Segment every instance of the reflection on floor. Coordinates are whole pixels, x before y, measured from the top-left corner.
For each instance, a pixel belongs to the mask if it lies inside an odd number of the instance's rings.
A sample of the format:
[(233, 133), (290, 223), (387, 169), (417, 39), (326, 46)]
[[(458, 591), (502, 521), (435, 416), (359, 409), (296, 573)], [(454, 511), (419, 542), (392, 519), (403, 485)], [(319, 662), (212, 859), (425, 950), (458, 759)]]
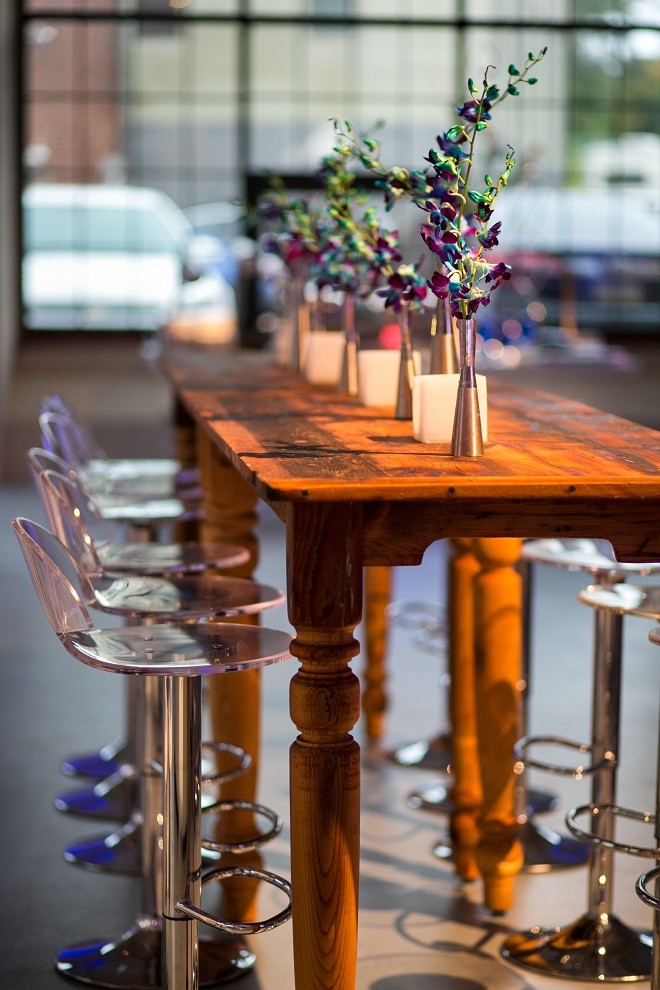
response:
[[(43, 518), (31, 489), (21, 486), (0, 489), (0, 572), (3, 606), (0, 724), (3, 808), (1, 816), (0, 983), (2, 990), (49, 990), (65, 985), (52, 969), (53, 953), (81, 940), (119, 935), (139, 912), (139, 883), (136, 879), (84, 872), (63, 862), (60, 850), (75, 839), (98, 834), (104, 828), (53, 810), (53, 795), (76, 785), (58, 772), (60, 757), (108, 742), (121, 728), (121, 679), (83, 668), (66, 655), (43, 618), (8, 524), (14, 514)], [(410, 790), (438, 778), (433, 772), (395, 766), (384, 752), (402, 740), (431, 739), (443, 724), (445, 710), (444, 659), (432, 643), (419, 643), (419, 632), (393, 624), (389, 652), (391, 708), (382, 752), (364, 752), (361, 893), (358, 990), (550, 990), (562, 982), (514, 968), (499, 957), (499, 945), (508, 933), (535, 925), (563, 924), (576, 919), (587, 907), (586, 867), (519, 878), (515, 908), (504, 917), (492, 917), (482, 908), (480, 884), (457, 883), (450, 863), (435, 859), (431, 852), (446, 828), (445, 817), (411, 809), (405, 799)], [(576, 602), (581, 576), (539, 567), (535, 585), (533, 659), (530, 725), (533, 730), (589, 738), (592, 612)], [(660, 652), (648, 642), (649, 621), (631, 620), (626, 623), (619, 802), (627, 806), (648, 808), (654, 804)], [(288, 682), (294, 666), (286, 664), (263, 671), (264, 737), (260, 798), (288, 819), (288, 749), (294, 734), (288, 715)], [(293, 986), (290, 926), (253, 940), (258, 966), (237, 985), (247, 990), (282, 990)], [(434, 545), (419, 568), (399, 569), (395, 575), (395, 600), (413, 602), (444, 594), (444, 545)], [(649, 861), (616, 855), (615, 913), (633, 926), (650, 928), (651, 912), (634, 896), (634, 881)], [(284, 580), (282, 526), (267, 509), (259, 522), (263, 555), (257, 576), (282, 587)], [(588, 800), (589, 783), (537, 775), (531, 783), (558, 793), (561, 809), (539, 817), (543, 824), (562, 830), (564, 809)], [(281, 836), (263, 852), (267, 867), (286, 873), (289, 866), (287, 826)], [(651, 826), (628, 827), (621, 834), (651, 845)], [(264, 890), (259, 907), (264, 915), (274, 910), (277, 895)], [(288, 629), (284, 607), (269, 615), (269, 624)]]

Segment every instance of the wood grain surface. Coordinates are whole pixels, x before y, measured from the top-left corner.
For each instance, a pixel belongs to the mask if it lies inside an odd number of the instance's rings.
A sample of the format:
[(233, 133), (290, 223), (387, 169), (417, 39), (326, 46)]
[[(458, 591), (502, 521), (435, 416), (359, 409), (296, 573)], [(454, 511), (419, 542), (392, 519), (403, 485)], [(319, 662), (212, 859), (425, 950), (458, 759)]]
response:
[(281, 503), (301, 501), (362, 502), (365, 506), (365, 564), (418, 563), (428, 543), (445, 536), (587, 536), (611, 539), (622, 560), (660, 560), (660, 433), (566, 398), (497, 383), (489, 390), (489, 438), (483, 458), (451, 458), (448, 445), (426, 445), (413, 440), (411, 422), (394, 420), (392, 408), (367, 408), (331, 389), (309, 386), (299, 374), (273, 366), (271, 356), (254, 352), (212, 352), (183, 350), (169, 354), (165, 366), (185, 407), (209, 432), (220, 450), (283, 518), (285, 510)]

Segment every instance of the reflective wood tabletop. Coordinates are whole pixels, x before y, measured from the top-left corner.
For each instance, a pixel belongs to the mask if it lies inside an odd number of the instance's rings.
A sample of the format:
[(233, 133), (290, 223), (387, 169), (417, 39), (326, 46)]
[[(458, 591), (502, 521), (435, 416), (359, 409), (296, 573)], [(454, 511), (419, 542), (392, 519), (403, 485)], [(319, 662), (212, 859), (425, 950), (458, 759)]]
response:
[(309, 386), (299, 374), (274, 366), (270, 354), (179, 347), (167, 352), (163, 366), (175, 389), (183, 420), (194, 424), (206, 501), (208, 538), (236, 539), (239, 531), (250, 542), (254, 499), (263, 498), (286, 524), (288, 614), (296, 633), (291, 650), (300, 663), (291, 685), (291, 717), (298, 730), (290, 764), (294, 958), (296, 990), (350, 990), (354, 989), (358, 907), (360, 750), (351, 733), (359, 715), (360, 685), (349, 664), (359, 649), (353, 633), (362, 613), (364, 565), (417, 565), (431, 542), (449, 537), (456, 547), (450, 586), (450, 670), (462, 680), (453, 720), (475, 717), (474, 740), (455, 754), (456, 871), (482, 877), (486, 907), (497, 913), (510, 907), (522, 859), (514, 806), (513, 744), (520, 730), (522, 588), (516, 566), (523, 537), (590, 537), (610, 540), (621, 561), (660, 561), (660, 433), (556, 395), (499, 384), (489, 387), (489, 438), (482, 458), (451, 458), (448, 446), (419, 444), (412, 437), (412, 422), (393, 419), (393, 408), (367, 408), (331, 389)]

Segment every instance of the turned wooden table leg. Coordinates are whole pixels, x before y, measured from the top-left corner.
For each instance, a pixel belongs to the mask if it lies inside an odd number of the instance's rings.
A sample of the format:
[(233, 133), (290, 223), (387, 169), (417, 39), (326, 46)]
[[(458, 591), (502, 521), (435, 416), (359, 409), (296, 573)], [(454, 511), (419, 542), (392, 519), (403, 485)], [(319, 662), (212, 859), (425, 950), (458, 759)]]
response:
[(520, 734), (522, 629), (522, 585), (516, 565), (520, 555), (521, 540), (504, 538), (474, 539), (474, 551), (483, 568), (475, 579), (477, 729), (483, 794), (477, 862), (484, 884), (484, 903), (495, 914), (509, 910), (513, 903), (515, 879), (523, 864), (523, 852), (515, 810), (515, 784), (513, 746)]
[(386, 610), (391, 600), (392, 572), (391, 567), (373, 566), (364, 568), (364, 623), (365, 641), (364, 645), (365, 663), (363, 671), (364, 687), (362, 698), (362, 707), (365, 719), (365, 732), (367, 740), (370, 744), (378, 744), (383, 736), (385, 715), (388, 709), (386, 654), (388, 642), (388, 625), (386, 617)]
[[(246, 547), (250, 552), (250, 560), (227, 573), (250, 578), (258, 563), (258, 543), (254, 532), (258, 516), (255, 511), (257, 496), (252, 488), (219, 453), (206, 433), (199, 429), (197, 439), (197, 453), (203, 491), (203, 518), (200, 524), (201, 537), (204, 542), (228, 542)], [(242, 748), (252, 757), (252, 764), (247, 773), (221, 786), (220, 795), (227, 800), (257, 801), (257, 792), (261, 734), (261, 676), (259, 670), (249, 670), (206, 679), (205, 687), (213, 739), (217, 741), (225, 741)], [(258, 884), (241, 879), (223, 881), (225, 907), (229, 917), (245, 921), (254, 920), (256, 913), (255, 899)], [(252, 815), (245, 812), (234, 812), (230, 815), (218, 815), (214, 822), (214, 838), (218, 841), (232, 841), (252, 835), (264, 823), (256, 823)], [(260, 852), (256, 851), (239, 855), (223, 854), (223, 865), (242, 865), (260, 868), (264, 864)], [(248, 616), (238, 619), (249, 624), (258, 623), (258, 616)]]
[(476, 849), (478, 841), (478, 822), (482, 800), (481, 774), (477, 735), (475, 668), (475, 632), (474, 581), (481, 567), (472, 550), (472, 541), (468, 539), (452, 539), (454, 554), (449, 563), (448, 593), (449, 605), (448, 647), (450, 680), (449, 692), (452, 762), (454, 782), (451, 794), (455, 810), (451, 813), (450, 827), (455, 868), (458, 876), (465, 880), (475, 880), (479, 874), (476, 859)]
[(295, 990), (354, 990), (356, 965), (360, 820), (360, 749), (350, 733), (360, 714), (360, 684), (348, 664), (360, 648), (352, 633), (360, 619), (362, 592), (362, 550), (361, 511), (350, 504), (329, 506), (318, 504), (290, 504), (287, 525), (288, 606), (290, 620), (297, 632), (291, 649), (302, 665), (292, 679), (290, 695), (291, 716), (300, 733), (290, 750), (291, 834)]

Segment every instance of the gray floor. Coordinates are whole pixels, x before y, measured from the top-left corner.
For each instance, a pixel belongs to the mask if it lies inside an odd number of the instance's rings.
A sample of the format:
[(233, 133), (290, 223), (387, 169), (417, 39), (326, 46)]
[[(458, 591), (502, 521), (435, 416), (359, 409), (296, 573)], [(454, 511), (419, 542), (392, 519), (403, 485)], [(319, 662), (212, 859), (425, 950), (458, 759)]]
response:
[[(45, 990), (66, 985), (51, 969), (54, 952), (82, 940), (115, 936), (125, 929), (138, 911), (139, 889), (136, 880), (89, 874), (66, 864), (59, 853), (66, 843), (104, 830), (53, 810), (53, 796), (73, 785), (57, 769), (62, 756), (109, 742), (121, 726), (121, 687), (116, 678), (83, 668), (64, 653), (42, 616), (8, 523), (14, 514), (43, 518), (31, 487), (21, 478), (0, 488), (0, 579), (2, 610), (0, 721), (3, 802), (0, 818), (0, 987), (4, 990)], [(445, 828), (445, 818), (409, 809), (405, 797), (411, 789), (437, 778), (430, 772), (394, 766), (382, 753), (364, 749), (359, 990), (544, 990), (562, 983), (512, 968), (497, 955), (507, 933), (538, 924), (551, 925), (573, 921), (586, 909), (586, 868), (520, 877), (513, 911), (495, 919), (482, 908), (480, 884), (460, 884), (447, 863), (436, 860), (430, 852)], [(534, 732), (564, 733), (574, 738), (588, 738), (590, 717), (591, 613), (575, 599), (583, 582), (580, 576), (541, 567), (536, 571), (530, 725)], [(619, 802), (646, 809), (654, 804), (660, 674), (660, 652), (647, 642), (652, 623), (633, 619), (626, 623)], [(419, 640), (418, 633), (393, 623), (389, 654), (391, 703), (383, 749), (405, 740), (431, 738), (445, 721), (444, 657)], [(268, 868), (288, 872), (288, 748), (293, 737), (287, 695), (292, 663), (264, 670), (264, 740), (260, 798), (278, 809), (285, 820), (285, 833), (264, 851)], [(241, 981), (245, 990), (278, 990), (293, 986), (290, 929), (286, 926), (253, 942), (258, 959), (257, 969)], [(443, 597), (444, 545), (434, 545), (419, 568), (397, 569), (395, 601), (408, 603)], [(633, 927), (650, 928), (652, 912), (637, 900), (632, 887), (646, 861), (616, 856), (615, 912)], [(267, 509), (260, 516), (262, 556), (258, 577), (282, 586), (284, 579), (282, 525)], [(541, 817), (544, 825), (560, 829), (565, 808), (588, 800), (589, 783), (537, 775), (530, 782), (557, 792), (562, 809)], [(149, 378), (140, 401), (148, 405), (142, 420), (153, 430), (169, 408), (165, 391)], [(621, 835), (651, 844), (651, 826), (629, 826)], [(42, 369), (33, 388), (51, 391), (60, 385)], [(589, 383), (572, 373), (563, 376), (562, 385), (589, 390)], [(269, 624), (287, 629), (284, 608), (269, 614)], [(32, 399), (23, 390), (25, 434), (27, 439)], [(645, 391), (645, 402), (633, 388), (633, 401), (649, 410), (654, 405)], [(266, 891), (261, 905), (265, 914), (275, 905)], [(125, 406), (115, 414), (122, 425), (129, 417)], [(115, 429), (106, 440), (125, 439)], [(67, 377), (73, 401), (75, 382)], [(362, 742), (362, 724), (355, 733)]]

